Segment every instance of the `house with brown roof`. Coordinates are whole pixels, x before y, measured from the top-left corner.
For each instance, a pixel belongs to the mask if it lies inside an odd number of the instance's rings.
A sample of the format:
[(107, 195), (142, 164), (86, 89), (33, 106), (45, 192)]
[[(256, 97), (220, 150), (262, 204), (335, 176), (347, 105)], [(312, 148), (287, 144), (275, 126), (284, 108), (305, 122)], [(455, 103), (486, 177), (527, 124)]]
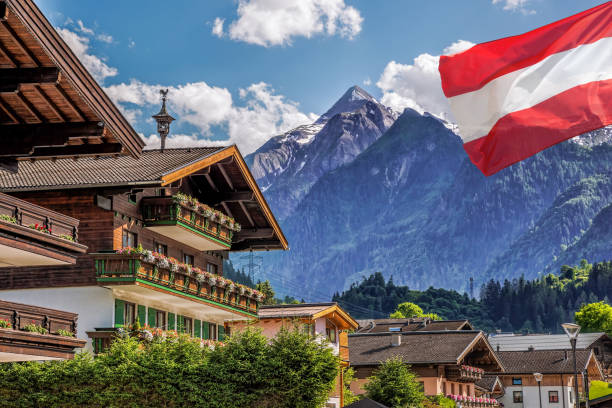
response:
[[(363, 386), (367, 383), (368, 379), (383, 362), (391, 358), (399, 358), (411, 367), (423, 385), (423, 389), (426, 395), (436, 395), (441, 394), (454, 397), (463, 406), (477, 406), (476, 382), (482, 379), (485, 372), (499, 373), (503, 371), (503, 366), (492, 348), (483, 332), (470, 330), (450, 330), (448, 331), (420, 331), (363, 333), (349, 334), (350, 364), (354, 369), (356, 381), (350, 386), (354, 393), (360, 394), (364, 392)], [(484, 406), (496, 406), (494, 401), (480, 403)]]
[(480, 380), (475, 383), (476, 396), (479, 397), (491, 398), (495, 399), (500, 400), (505, 393), (505, 388), (499, 376), (497, 375), (489, 375), (485, 374)]
[(370, 333), (393, 332), (424, 331), (468, 330), (475, 330), (468, 320), (434, 320), (424, 317), (422, 318), (408, 318), (394, 319), (390, 318), (382, 319), (376, 319), (358, 320), (359, 326), (357, 333)]
[[(14, 173), (30, 164), (33, 160), (50, 161), (64, 158), (72, 161), (88, 157), (95, 158), (129, 156), (134, 159), (140, 156), (144, 142), (75, 55), (32, 0), (1, 0), (0, 5), (0, 130), (3, 144), (0, 150), (0, 174)], [(0, 194), (0, 270), (4, 272), (5, 286), (20, 286), (19, 277), (8, 272), (14, 268), (46, 268), (53, 269), (70, 268), (87, 252), (87, 245), (79, 240), (79, 218), (56, 210), (42, 202), (37, 204), (6, 194)], [(0, 361), (15, 361), (72, 358), (75, 348), (83, 347), (84, 341), (68, 336), (77, 334), (76, 324), (77, 316), (73, 303), (50, 310), (44, 296), (28, 305), (0, 301)], [(16, 296), (15, 301), (28, 300), (29, 296)]]
[(335, 386), (326, 405), (329, 408), (339, 408), (344, 406), (342, 389), (344, 369), (349, 366), (349, 354), (348, 331), (357, 329), (358, 325), (354, 319), (335, 302), (328, 302), (324, 303), (313, 303), (270, 305), (259, 306), (257, 320), (247, 323), (243, 321), (230, 323), (231, 330), (240, 330), (249, 325), (261, 328), (263, 334), (269, 338), (273, 338), (283, 328), (291, 329), (297, 327), (302, 328), (312, 335), (328, 342), (334, 353), (340, 357), (341, 362)]
[(256, 318), (262, 295), (254, 290), (223, 278), (223, 261), (231, 251), (288, 249), (287, 241), (237, 148), (223, 147), (145, 150), (138, 159), (130, 156), (30, 161), (21, 163), (19, 173), (0, 173), (0, 190), (16, 198), (57, 211), (80, 220), (79, 241), (88, 247), (87, 252), (78, 255), (73, 265), (20, 266), (0, 269), (0, 298), (79, 312), (78, 336), (90, 337), (90, 344), (97, 352), (107, 347), (117, 327), (136, 323), (166, 330), (177, 330), (205, 340), (222, 340), (226, 334), (226, 322)]
[[(532, 348), (526, 351), (499, 351), (497, 354), (505, 369), (503, 373), (497, 373), (505, 388), (505, 395), (500, 399), (505, 407), (540, 407), (540, 397), (542, 402), (542, 407), (570, 408), (575, 405), (573, 356), (571, 350), (540, 350)], [(592, 350), (576, 350), (576, 356), (577, 366), (580, 373), (579, 378), (579, 391), (583, 392), (583, 373), (587, 374), (589, 381), (596, 380), (602, 380), (604, 377), (602, 369)], [(539, 385), (535, 374), (542, 374)]]

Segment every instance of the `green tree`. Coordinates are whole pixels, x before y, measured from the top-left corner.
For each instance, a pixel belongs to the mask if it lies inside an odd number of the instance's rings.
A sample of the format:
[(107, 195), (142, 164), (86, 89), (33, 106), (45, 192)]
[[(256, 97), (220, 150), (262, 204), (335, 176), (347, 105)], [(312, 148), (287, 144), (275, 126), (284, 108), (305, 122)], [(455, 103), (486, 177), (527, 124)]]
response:
[(354, 394), (350, 389), (350, 385), (354, 380), (354, 370), (351, 366), (347, 368), (343, 368), (343, 389), (344, 405), (348, 405), (359, 400), (359, 397)]
[(421, 385), (417, 380), (416, 375), (410, 370), (409, 366), (402, 362), (400, 358), (391, 358), (383, 363), (374, 373), (373, 376), (369, 377), (369, 381), (364, 387), (366, 391), (366, 397), (392, 408), (404, 408), (417, 407), (421, 405), (425, 397)]
[(429, 313), (425, 314), (420, 306), (414, 303), (410, 302), (403, 302), (398, 305), (395, 311), (391, 313), (390, 318), (398, 319), (403, 318), (413, 318), (424, 317), (429, 318), (432, 320), (441, 320), (437, 314), (433, 313)]
[(575, 313), (575, 321), (581, 326), (584, 331), (591, 332), (605, 332), (612, 335), (612, 306), (602, 301), (600, 302), (592, 303), (583, 305), (578, 312)]
[(269, 281), (270, 280), (267, 280), (263, 282), (258, 282), (255, 289), (261, 292), (265, 295), (265, 298), (263, 302), (264, 305), (273, 305), (277, 303), (275, 297), (275, 293)]

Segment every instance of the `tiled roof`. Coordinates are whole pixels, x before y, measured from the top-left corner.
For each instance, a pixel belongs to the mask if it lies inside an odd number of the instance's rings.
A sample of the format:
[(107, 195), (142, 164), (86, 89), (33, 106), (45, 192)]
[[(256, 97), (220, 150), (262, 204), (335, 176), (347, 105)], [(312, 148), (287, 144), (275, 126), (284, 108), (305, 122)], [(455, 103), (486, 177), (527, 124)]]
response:
[[(563, 334), (557, 334), (553, 335), (492, 335), (487, 339), (496, 351), (498, 344), (500, 351), (527, 351), (531, 346), (536, 350), (549, 350), (572, 349), (567, 335)], [(579, 333), (577, 340), (577, 349), (586, 349), (603, 336), (607, 335), (604, 333)]]
[(488, 392), (493, 392), (494, 390), (495, 385), (498, 380), (498, 376), (496, 375), (484, 375), (482, 378), (475, 383), (475, 386), (487, 391)]
[(362, 320), (358, 321), (360, 325), (357, 333), (376, 333), (389, 332), (391, 328), (399, 328), (401, 332), (420, 331), (433, 331), (456, 330), (474, 330), (468, 320), (453, 320), (431, 321), (427, 319), (413, 318), (407, 319), (378, 319)]
[(384, 405), (372, 400), (367, 398), (364, 398), (360, 400), (351, 404), (345, 406), (345, 408), (388, 408), (388, 407)]
[(457, 363), (463, 353), (483, 332), (477, 331), (438, 331), (436, 332), (412, 332), (402, 333), (401, 345), (393, 347), (391, 343), (392, 337), (399, 333), (378, 333), (356, 334), (349, 335), (350, 365), (376, 365), (390, 358), (399, 357), (408, 364), (428, 364)]
[(165, 149), (163, 153), (159, 150), (145, 150), (139, 159), (130, 156), (108, 157), (93, 158), (89, 157), (76, 160), (68, 159), (29, 161), (23, 161), (19, 163), (19, 171), (14, 174), (6, 172), (0, 172), (0, 190), (5, 192), (44, 189), (59, 189), (101, 185), (150, 184), (161, 180), (162, 176), (225, 149), (227, 147), (201, 147), (193, 148)]
[[(539, 372), (545, 374), (570, 374), (574, 372), (573, 367), (573, 357), (571, 351), (563, 350), (533, 350), (531, 351), (502, 351), (497, 353), (504, 366), (505, 370), (504, 374), (534, 373)], [(588, 360), (591, 354), (591, 350), (576, 350), (577, 367), (581, 371), (586, 367)]]
[(335, 301), (326, 303), (312, 303), (294, 304), (282, 305), (260, 306), (258, 313), (258, 318), (289, 318), (293, 317), (297, 318), (302, 317), (310, 317), (316, 314), (336, 305)]

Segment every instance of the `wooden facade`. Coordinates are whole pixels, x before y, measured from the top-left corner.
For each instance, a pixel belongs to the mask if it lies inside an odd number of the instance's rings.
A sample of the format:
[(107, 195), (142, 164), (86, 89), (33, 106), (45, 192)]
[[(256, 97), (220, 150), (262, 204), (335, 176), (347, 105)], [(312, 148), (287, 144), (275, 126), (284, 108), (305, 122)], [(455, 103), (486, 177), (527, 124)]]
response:
[(49, 22), (31, 0), (1, 0), (0, 5), (0, 130), (4, 137), (5, 145), (0, 153), (0, 167), (10, 171), (17, 171), (17, 160), (126, 154), (139, 155), (144, 143), (99, 85), (88, 72)]

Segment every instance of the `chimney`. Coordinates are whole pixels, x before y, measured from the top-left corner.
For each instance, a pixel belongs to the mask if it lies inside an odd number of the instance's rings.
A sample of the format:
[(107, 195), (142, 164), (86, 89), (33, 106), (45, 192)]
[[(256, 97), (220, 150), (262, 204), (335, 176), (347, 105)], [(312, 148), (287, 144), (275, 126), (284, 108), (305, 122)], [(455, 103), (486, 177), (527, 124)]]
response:
[(531, 344), (528, 348), (528, 351), (534, 351), (535, 349), (536, 348), (532, 345)]
[(500, 344), (497, 344), (497, 349), (496, 347), (498, 353), (499, 351), (500, 353)]
[(395, 347), (401, 345), (402, 336), (401, 333), (393, 333), (391, 337), (391, 345)]
[(564, 360), (567, 360), (568, 358), (568, 352), (566, 348), (564, 351)]

